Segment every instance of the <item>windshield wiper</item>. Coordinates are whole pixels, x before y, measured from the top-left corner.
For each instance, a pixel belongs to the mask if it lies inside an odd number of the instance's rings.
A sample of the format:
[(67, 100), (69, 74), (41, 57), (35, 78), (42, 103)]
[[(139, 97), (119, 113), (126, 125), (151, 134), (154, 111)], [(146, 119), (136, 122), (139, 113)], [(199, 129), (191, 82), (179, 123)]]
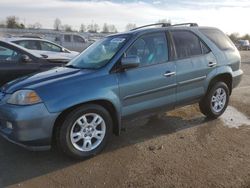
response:
[(73, 65), (65, 65), (65, 67), (69, 68), (80, 69), (80, 68)]

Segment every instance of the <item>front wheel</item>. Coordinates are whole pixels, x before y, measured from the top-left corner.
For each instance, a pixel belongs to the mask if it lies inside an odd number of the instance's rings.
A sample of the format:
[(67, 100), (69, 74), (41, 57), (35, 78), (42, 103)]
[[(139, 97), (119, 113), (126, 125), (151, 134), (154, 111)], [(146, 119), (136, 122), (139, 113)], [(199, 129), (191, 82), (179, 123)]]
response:
[(99, 153), (104, 148), (111, 133), (112, 127), (112, 120), (108, 111), (104, 107), (97, 105), (92, 104), (88, 105), (85, 105), (74, 110), (68, 114), (64, 122), (59, 130), (58, 138), (58, 142), (59, 146), (62, 150), (64, 152), (70, 156), (79, 159), (90, 157)]
[(226, 109), (228, 105), (229, 99), (229, 90), (227, 85), (223, 82), (217, 82), (208, 92), (204, 98), (200, 101), (199, 105), (201, 112), (205, 115), (210, 118), (217, 118), (223, 114)]

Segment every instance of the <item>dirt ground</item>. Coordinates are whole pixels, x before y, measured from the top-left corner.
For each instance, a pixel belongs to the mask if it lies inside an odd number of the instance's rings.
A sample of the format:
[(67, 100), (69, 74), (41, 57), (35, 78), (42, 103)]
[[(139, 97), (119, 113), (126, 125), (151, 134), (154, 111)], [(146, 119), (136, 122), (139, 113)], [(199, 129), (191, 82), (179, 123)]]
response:
[(81, 162), (72, 160), (62, 155), (56, 151), (40, 152), (29, 152), (0, 138), (0, 187), (55, 187), (132, 187), (203, 187), (230, 187), (234, 188), (241, 187), (250, 187), (250, 119), (250, 76), (250, 52), (242, 52), (242, 68), (245, 74), (239, 87), (233, 91), (229, 108), (222, 117), (216, 120), (208, 121), (198, 110), (197, 105), (188, 106), (161, 115), (157, 118), (140, 119), (129, 124), (127, 131), (122, 133), (120, 137), (113, 136), (107, 148), (102, 153), (95, 157)]

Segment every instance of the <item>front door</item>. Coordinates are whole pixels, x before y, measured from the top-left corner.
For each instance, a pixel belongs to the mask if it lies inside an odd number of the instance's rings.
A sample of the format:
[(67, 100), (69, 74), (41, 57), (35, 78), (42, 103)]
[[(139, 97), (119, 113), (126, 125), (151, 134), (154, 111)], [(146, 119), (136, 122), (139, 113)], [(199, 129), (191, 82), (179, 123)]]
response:
[(122, 117), (125, 117), (139, 113), (146, 113), (161, 109), (174, 108), (175, 103), (176, 85), (176, 70), (174, 62), (169, 61), (168, 48), (166, 36), (164, 32), (160, 32), (152, 34), (143, 36), (137, 39), (133, 45), (129, 49), (125, 54), (127, 56), (132, 56), (137, 55), (140, 59), (140, 63), (139, 67), (131, 69), (118, 73), (118, 79), (120, 91), (120, 97), (122, 104)]

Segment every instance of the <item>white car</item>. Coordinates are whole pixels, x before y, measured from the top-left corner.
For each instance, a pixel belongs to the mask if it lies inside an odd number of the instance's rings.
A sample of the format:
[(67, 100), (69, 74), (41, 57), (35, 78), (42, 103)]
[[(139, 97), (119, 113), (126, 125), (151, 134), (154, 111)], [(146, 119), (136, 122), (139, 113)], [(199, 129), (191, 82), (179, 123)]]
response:
[(5, 39), (6, 41), (14, 43), (32, 51), (43, 56), (54, 57), (63, 57), (67, 58), (72, 59), (78, 55), (79, 53), (80, 52), (72, 51), (71, 51), (59, 45), (54, 43), (47, 40), (42, 39), (38, 38), (30, 38), (14, 37), (10, 37), (12, 38), (7, 38)]

